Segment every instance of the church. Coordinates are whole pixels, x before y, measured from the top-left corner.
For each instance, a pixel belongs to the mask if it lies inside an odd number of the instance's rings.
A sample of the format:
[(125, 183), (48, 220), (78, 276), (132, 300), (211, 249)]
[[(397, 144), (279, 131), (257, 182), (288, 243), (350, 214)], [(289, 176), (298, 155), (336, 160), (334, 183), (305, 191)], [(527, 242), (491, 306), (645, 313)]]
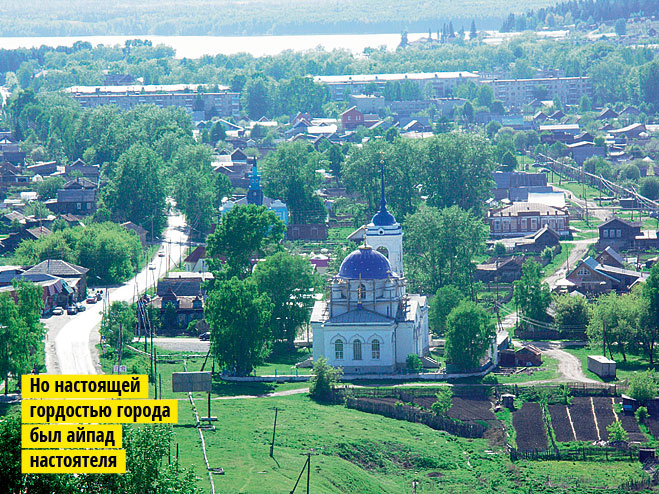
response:
[(315, 302), (310, 322), (313, 332), (313, 359), (327, 358), (330, 365), (343, 368), (345, 374), (391, 373), (405, 367), (408, 355), (428, 356), (429, 350), (428, 309), (426, 296), (407, 293), (403, 269), (403, 232), (401, 226), (387, 210), (384, 189), (384, 170), (381, 164), (381, 192), (380, 209), (365, 228), (364, 244), (345, 258), (337, 275), (330, 280), (329, 299)]

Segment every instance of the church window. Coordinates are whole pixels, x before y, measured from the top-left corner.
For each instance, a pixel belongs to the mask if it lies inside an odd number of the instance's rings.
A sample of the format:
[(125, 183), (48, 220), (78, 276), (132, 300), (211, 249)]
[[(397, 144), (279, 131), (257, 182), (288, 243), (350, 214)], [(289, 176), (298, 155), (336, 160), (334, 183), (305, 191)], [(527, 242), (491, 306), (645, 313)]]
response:
[(356, 360), (362, 360), (362, 350), (361, 341), (356, 339), (353, 343), (353, 359)]
[(342, 360), (343, 358), (343, 341), (339, 340), (335, 342), (335, 359), (338, 360)]
[(378, 340), (374, 340), (371, 345), (372, 355), (372, 359), (375, 360), (379, 360), (380, 358), (380, 343)]

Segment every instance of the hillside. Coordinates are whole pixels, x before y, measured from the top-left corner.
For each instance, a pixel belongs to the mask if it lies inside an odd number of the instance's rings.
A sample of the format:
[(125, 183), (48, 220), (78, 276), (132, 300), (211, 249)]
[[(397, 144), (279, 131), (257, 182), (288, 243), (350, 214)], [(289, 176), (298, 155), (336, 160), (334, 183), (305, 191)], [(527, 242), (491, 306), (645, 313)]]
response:
[(473, 18), (479, 29), (496, 29), (509, 13), (544, 7), (555, 4), (554, 0), (524, 0), (517, 2), (506, 0), (466, 0), (459, 3), (449, 0), (297, 0), (146, 0), (139, 2), (102, 2), (98, 0), (49, 0), (45, 10), (43, 0), (26, 0), (22, 2), (1, 2), (0, 7), (0, 36), (129, 35), (149, 34), (172, 35), (236, 35), (366, 33), (409, 31), (426, 31), (430, 28), (435, 32), (451, 20), (456, 30), (463, 26), (467, 31)]

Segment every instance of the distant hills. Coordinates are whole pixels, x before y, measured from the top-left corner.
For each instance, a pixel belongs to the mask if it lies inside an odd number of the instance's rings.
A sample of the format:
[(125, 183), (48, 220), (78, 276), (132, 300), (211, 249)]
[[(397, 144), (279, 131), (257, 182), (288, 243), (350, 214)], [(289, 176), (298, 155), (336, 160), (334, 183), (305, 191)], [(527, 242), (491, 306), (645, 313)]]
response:
[(478, 29), (498, 29), (509, 14), (554, 5), (556, 0), (262, 0), (125, 0), (121, 2), (98, 0), (23, 0), (0, 3), (0, 36), (71, 36), (94, 35), (182, 35), (347, 34), (409, 31), (414, 32), (439, 31), (444, 23), (452, 22), (456, 31), (463, 27), (467, 32), (473, 18)]

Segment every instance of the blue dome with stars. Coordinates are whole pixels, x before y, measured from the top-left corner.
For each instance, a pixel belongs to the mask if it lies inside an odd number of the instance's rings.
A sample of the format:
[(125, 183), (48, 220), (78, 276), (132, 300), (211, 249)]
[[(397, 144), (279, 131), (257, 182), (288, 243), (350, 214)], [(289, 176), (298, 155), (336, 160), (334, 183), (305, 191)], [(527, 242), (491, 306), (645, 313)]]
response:
[(351, 253), (346, 257), (340, 267), (338, 276), (342, 278), (351, 279), (385, 279), (392, 275), (391, 266), (388, 259), (382, 254), (373, 249), (369, 245), (364, 245)]

